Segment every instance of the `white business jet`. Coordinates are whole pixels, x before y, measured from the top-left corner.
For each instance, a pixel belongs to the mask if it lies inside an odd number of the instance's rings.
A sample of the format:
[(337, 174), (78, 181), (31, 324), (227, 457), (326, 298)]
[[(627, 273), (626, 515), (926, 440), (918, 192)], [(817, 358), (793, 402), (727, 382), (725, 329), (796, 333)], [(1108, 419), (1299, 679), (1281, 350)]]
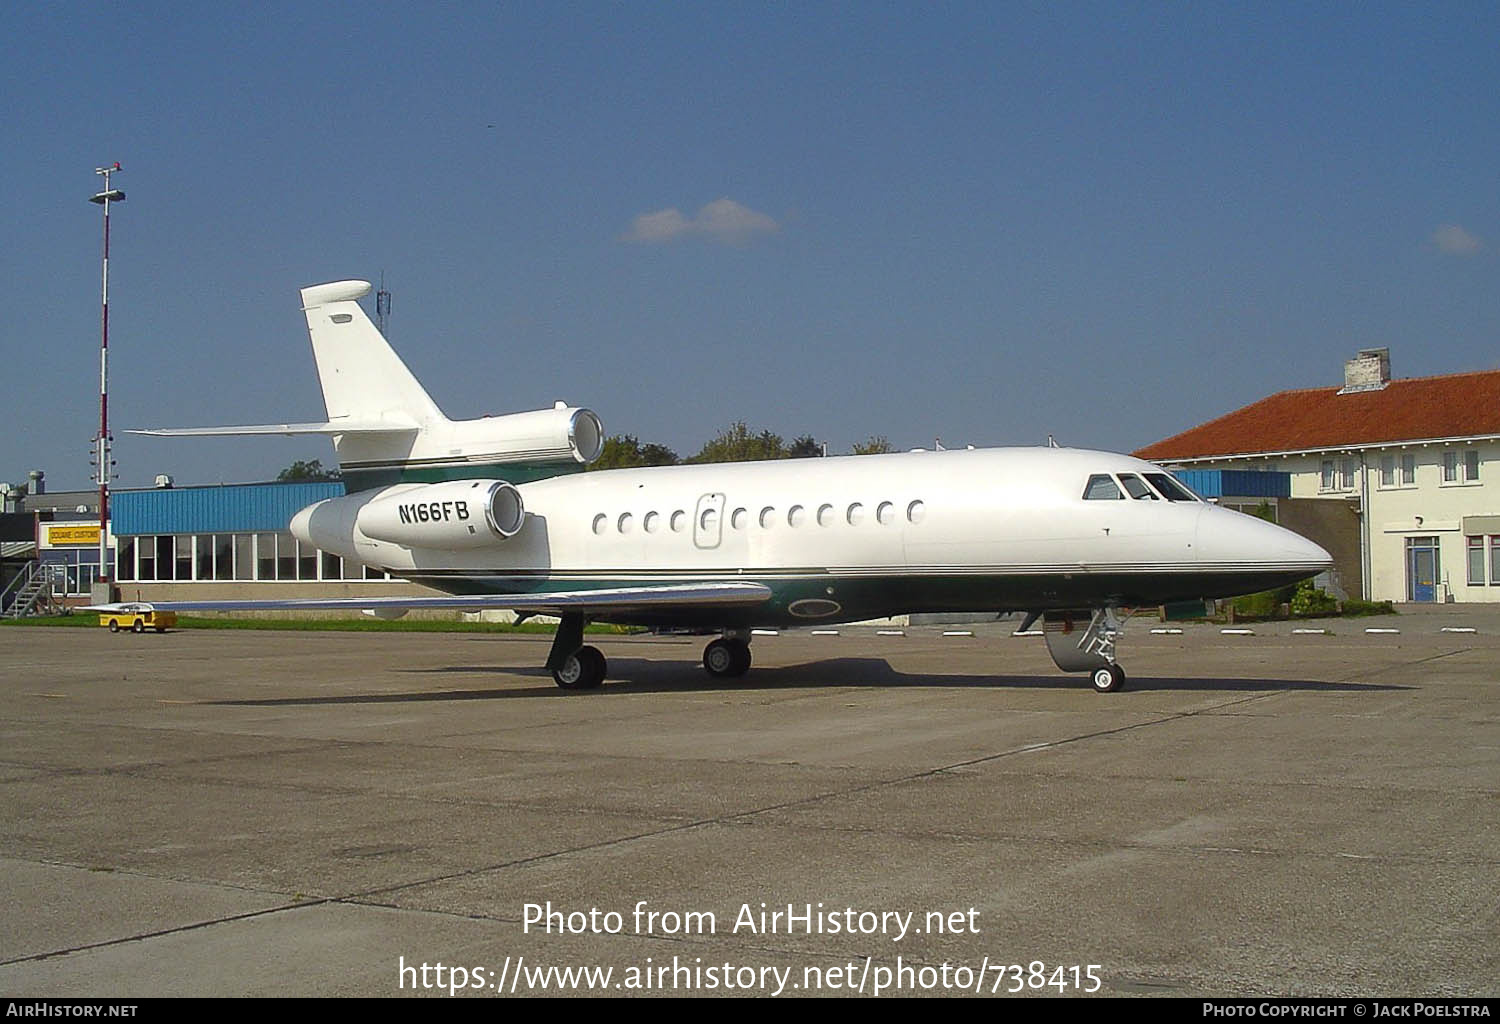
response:
[(1207, 503), (1156, 465), (1113, 453), (1039, 447), (951, 451), (579, 472), (603, 449), (603, 430), (592, 411), (558, 404), (554, 409), (461, 421), (446, 418), (361, 309), (367, 282), (342, 280), (300, 291), (328, 414), (324, 423), (140, 431), (156, 435), (318, 434), (331, 436), (349, 493), (300, 510), (289, 528), (303, 542), (438, 590), (445, 596), (376, 598), (150, 602), (153, 608), (174, 611), (352, 608), (391, 618), (413, 608), (506, 609), (561, 618), (546, 665), (563, 689), (596, 689), (609, 673), (603, 653), (582, 642), (587, 621), (719, 632), (704, 650), (703, 665), (714, 676), (737, 677), (749, 670), (752, 628), (831, 624), (910, 613), (1024, 612), (1023, 633), (1040, 618), (1052, 658), (1063, 671), (1089, 672), (1096, 691), (1115, 691), (1126, 681), (1115, 652), (1124, 610), (1208, 597), (1227, 597), (1285, 585), (1330, 568), (1331, 556), (1318, 545), (1273, 524)]

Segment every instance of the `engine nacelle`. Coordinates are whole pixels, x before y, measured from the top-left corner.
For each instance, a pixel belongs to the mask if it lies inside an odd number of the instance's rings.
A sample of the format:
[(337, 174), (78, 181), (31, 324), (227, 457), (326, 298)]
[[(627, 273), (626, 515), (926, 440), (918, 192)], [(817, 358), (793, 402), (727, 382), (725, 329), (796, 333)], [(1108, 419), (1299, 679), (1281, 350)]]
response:
[(603, 428), (596, 414), (585, 408), (569, 407), (560, 402), (553, 409), (490, 416), (453, 424), (454, 436), (477, 450), (496, 452), (509, 462), (565, 462), (590, 463), (601, 454), (604, 442)]
[(459, 480), (441, 483), (413, 485), (396, 489), (358, 509), (354, 526), (367, 537), (408, 547), (439, 548), (479, 548), (516, 535), (524, 524), (525, 514), (521, 493), (508, 482), (492, 480)]

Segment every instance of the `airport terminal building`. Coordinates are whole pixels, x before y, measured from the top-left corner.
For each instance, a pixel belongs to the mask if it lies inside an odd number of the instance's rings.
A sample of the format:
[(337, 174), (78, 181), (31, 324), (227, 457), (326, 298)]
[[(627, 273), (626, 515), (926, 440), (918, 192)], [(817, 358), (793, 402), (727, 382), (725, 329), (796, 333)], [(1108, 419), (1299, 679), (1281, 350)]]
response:
[(1349, 592), (1369, 599), (1401, 602), (1500, 601), (1500, 370), (1423, 378), (1391, 379), (1389, 350), (1371, 348), (1345, 364), (1344, 386), (1281, 392), (1137, 451), (1135, 455), (1167, 466), (1192, 483), (1192, 471), (1245, 470), (1287, 474), (1289, 499), (1307, 509), (1325, 509), (1323, 518), (1352, 539), (1357, 562), (1341, 556), (1333, 541), (1305, 530), (1339, 559)]
[[(298, 542), (286, 529), (293, 515), (307, 504), (346, 493), (342, 482), (284, 482), (120, 490), (111, 492), (107, 553), (120, 600), (207, 600), (269, 596), (264, 586), (275, 585), (279, 594), (306, 597), (345, 597), (432, 593), (425, 588)], [(46, 492), (26, 496), (21, 503), (33, 536), (24, 553), (64, 581), (67, 604), (87, 604), (98, 573), (98, 492)]]

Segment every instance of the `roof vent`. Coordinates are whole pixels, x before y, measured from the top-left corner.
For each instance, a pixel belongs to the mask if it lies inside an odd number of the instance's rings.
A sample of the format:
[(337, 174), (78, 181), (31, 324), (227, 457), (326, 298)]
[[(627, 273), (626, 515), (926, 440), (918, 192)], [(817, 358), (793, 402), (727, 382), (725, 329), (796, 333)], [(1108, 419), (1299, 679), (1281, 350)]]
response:
[(1355, 358), (1345, 363), (1345, 385), (1337, 394), (1345, 394), (1383, 390), (1391, 381), (1389, 348), (1361, 349)]
[(155, 487), (159, 489), (169, 489), (173, 487), (173, 478), (167, 474), (158, 474), (155, 478)]

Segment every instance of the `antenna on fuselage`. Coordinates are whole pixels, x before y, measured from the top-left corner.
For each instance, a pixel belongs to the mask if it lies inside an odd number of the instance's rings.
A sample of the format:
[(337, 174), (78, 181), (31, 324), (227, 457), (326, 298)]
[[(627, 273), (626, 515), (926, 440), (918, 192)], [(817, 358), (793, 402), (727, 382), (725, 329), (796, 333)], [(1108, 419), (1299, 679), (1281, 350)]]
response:
[(388, 321), (391, 304), (391, 293), (384, 287), (384, 273), (382, 269), (380, 288), (376, 293), (375, 306), (377, 328), (383, 336), (389, 339)]

